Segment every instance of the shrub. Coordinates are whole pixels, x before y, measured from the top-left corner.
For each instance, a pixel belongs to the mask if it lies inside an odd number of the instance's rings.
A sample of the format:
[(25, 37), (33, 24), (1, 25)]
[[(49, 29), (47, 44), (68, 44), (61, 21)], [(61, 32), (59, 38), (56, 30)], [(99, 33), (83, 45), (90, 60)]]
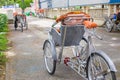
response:
[(7, 23), (8, 21), (7, 16), (4, 14), (0, 14), (0, 32), (8, 31)]
[(6, 33), (8, 30), (8, 25), (7, 27), (8, 23), (7, 25), (8, 21), (7, 16), (4, 14), (0, 14), (0, 65), (5, 65), (6, 61), (7, 61), (6, 56), (3, 52), (4, 51), (7, 49), (8, 39), (7, 41)]
[(7, 45), (8, 41), (6, 37), (6, 34), (0, 34), (0, 51), (5, 51), (7, 49)]
[(54, 20), (58, 19), (57, 18), (57, 16), (54, 16)]

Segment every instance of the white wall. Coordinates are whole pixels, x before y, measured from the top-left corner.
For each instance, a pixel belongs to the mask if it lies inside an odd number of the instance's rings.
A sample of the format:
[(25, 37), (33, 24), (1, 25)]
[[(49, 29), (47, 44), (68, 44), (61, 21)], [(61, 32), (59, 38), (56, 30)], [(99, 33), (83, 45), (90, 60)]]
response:
[(69, 2), (70, 6), (81, 5), (85, 5), (96, 4), (105, 3), (109, 3), (111, 1), (109, 0), (69, 0)]
[(41, 2), (41, 8), (48, 8), (48, 6), (47, 2), (43, 2), (42, 4)]

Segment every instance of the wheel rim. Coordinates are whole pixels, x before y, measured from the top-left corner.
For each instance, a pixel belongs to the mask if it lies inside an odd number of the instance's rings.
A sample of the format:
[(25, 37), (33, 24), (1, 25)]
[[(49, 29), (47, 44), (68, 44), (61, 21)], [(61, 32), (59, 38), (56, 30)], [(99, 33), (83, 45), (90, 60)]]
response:
[(51, 73), (54, 65), (53, 64), (54, 60), (52, 58), (52, 50), (50, 44), (47, 42), (45, 46), (44, 54), (45, 64), (47, 69), (49, 73)]
[(112, 77), (109, 67), (107, 63), (103, 58), (99, 56), (94, 54), (94, 58), (92, 55), (91, 57), (88, 68), (88, 76), (89, 80), (113, 80)]
[(26, 23), (25, 27), (26, 25), (26, 31), (28, 28), (28, 23), (26, 21), (25, 25)]
[(21, 30), (23, 33), (23, 24), (21, 22)]
[(107, 31), (110, 31), (112, 27), (112, 25), (108, 20), (106, 23), (106, 27)]

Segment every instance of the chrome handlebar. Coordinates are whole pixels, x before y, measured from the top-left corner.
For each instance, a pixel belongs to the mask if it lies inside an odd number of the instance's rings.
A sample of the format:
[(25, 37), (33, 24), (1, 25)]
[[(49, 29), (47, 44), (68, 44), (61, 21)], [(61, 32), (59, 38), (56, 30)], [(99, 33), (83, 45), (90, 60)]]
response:
[(104, 40), (103, 39), (101, 36), (97, 35), (94, 28), (93, 28), (91, 32), (90, 29), (85, 29), (85, 33), (86, 31), (89, 35), (94, 36), (98, 39), (100, 40)]

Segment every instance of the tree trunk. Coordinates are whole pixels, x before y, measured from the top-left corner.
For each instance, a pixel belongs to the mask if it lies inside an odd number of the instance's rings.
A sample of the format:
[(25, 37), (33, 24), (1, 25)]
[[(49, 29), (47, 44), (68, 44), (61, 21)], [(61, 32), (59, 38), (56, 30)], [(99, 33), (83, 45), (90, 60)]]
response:
[[(25, 9), (22, 9), (22, 14), (23, 14)], [(22, 0), (23, 6), (24, 4), (24, 0)]]
[(23, 8), (22, 10), (22, 14), (23, 14), (25, 10)]

